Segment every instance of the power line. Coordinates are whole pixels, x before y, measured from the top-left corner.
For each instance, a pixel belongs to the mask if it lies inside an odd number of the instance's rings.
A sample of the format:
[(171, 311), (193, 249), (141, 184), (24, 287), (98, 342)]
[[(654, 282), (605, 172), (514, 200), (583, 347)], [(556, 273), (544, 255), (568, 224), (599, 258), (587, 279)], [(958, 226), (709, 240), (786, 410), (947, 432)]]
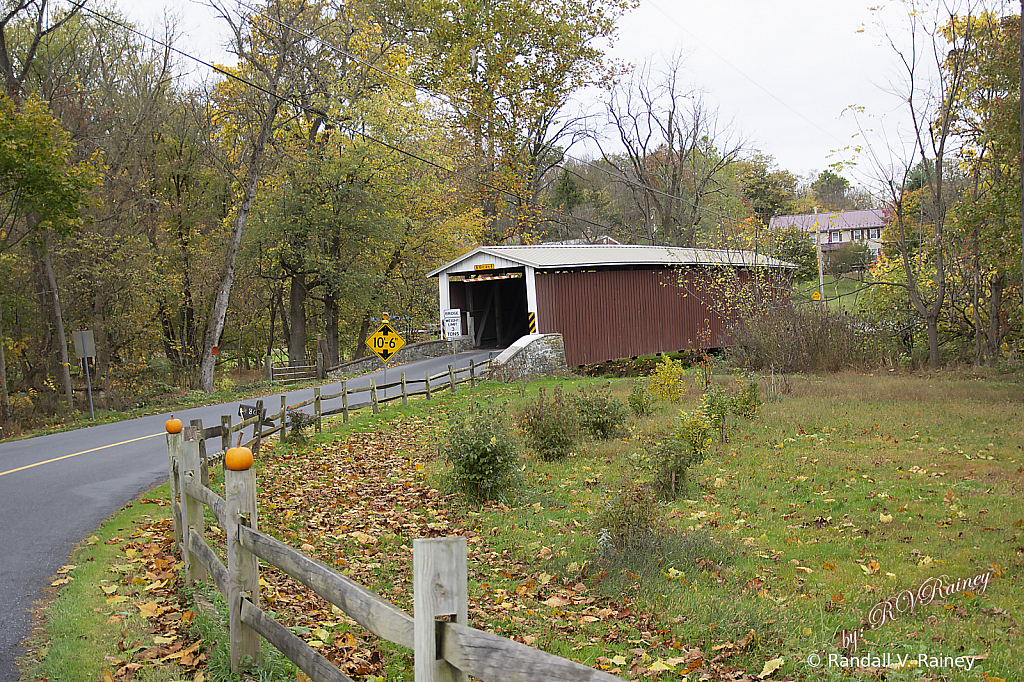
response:
[(530, 205), (603, 229), (606, 226), (565, 212), (536, 202), (531, 199), (478, 178), (471, 177), (455, 169), (450, 168), (403, 148), (345, 124), (335, 117), (325, 116), (323, 112), (286, 97), (274, 93), (248, 79), (226, 70), (138, 30), (81, 4), (71, 3), (86, 12), (141, 37), (227, 77), (305, 112), (320, 116), (338, 128), (441, 171), (450, 174)]
[(702, 41), (674, 17), (658, 6), (651, 0), (647, 0), (648, 4), (663, 15), (696, 42), (756, 87), (783, 106), (838, 143), (843, 144), (843, 141), (821, 127), (802, 113), (789, 105), (749, 76), (712, 48)]
[[(409, 87), (446, 101), (456, 111), (476, 118), (482, 122), (497, 126), (501, 124), (477, 112), (459, 105), (450, 95), (413, 83), (364, 60), (342, 48), (320, 37), (306, 32), (294, 26), (283, 23), (260, 8), (246, 5), (247, 8), (282, 27), (295, 32), (302, 36), (315, 41), (383, 75)], [(633, 180), (617, 169), (618, 173), (613, 173), (605, 167), (584, 159), (578, 158), (562, 151), (562, 157), (598, 171), (619, 182), (687, 205), (702, 213), (739, 224), (743, 221), (704, 206), (700, 206), (685, 198), (657, 189), (637, 180)], [(564, 165), (560, 163), (555, 166), (565, 170)], [(597, 224), (583, 220), (593, 225)]]
[[(338, 128), (441, 171), (488, 189), (520, 202), (561, 216), (565, 225), (574, 220), (604, 230), (609, 226), (585, 218), (569, 214), (559, 209), (541, 204), (528, 197), (468, 175), (425, 158), (420, 155), (345, 124), (335, 117), (324, 116), (323, 112), (272, 92), (256, 83), (173, 46), (120, 21), (89, 8), (85, 4), (72, 2), (74, 6), (85, 12), (119, 27), (226, 77), (239, 82), (307, 113), (315, 114), (330, 122)], [(603, 166), (563, 153), (563, 157), (599, 171), (624, 184), (689, 205), (701, 213), (740, 225), (742, 220), (693, 203), (683, 197), (671, 194), (631, 179), (620, 172), (616, 175)], [(266, 18), (285, 28), (334, 50), (374, 70), (407, 86), (448, 101), (457, 111), (461, 108), (447, 95), (412, 83), (366, 62), (318, 36), (308, 33), (257, 10)], [(476, 112), (469, 112), (483, 121), (494, 123)]]

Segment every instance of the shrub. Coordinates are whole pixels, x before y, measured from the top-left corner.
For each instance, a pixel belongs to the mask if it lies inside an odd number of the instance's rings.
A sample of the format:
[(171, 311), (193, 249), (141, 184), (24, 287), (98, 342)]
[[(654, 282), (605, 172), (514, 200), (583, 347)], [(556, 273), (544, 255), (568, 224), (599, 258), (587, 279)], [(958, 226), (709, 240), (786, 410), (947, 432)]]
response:
[(578, 414), (572, 405), (566, 400), (561, 387), (556, 386), (549, 401), (546, 397), (545, 390), (541, 388), (536, 399), (530, 402), (520, 415), (520, 420), (529, 446), (544, 460), (549, 461), (561, 459), (568, 455), (579, 441), (580, 432)]
[(788, 373), (804, 371), (820, 371), (835, 372), (850, 366), (878, 365), (892, 353), (892, 342), (883, 332), (874, 330), (856, 317), (838, 314), (815, 307), (808, 306), (797, 308), (778, 308), (740, 322), (731, 330), (737, 345), (731, 349), (734, 361), (755, 370), (774, 368), (775, 372)]
[(452, 487), (472, 498), (480, 500), (497, 499), (518, 483), (518, 470), (519, 456), (515, 440), (508, 426), (508, 418), (504, 407), (478, 404), (475, 410), (452, 419), (446, 440), (442, 447), (442, 454), (452, 467), (450, 478)]
[(663, 530), (661, 508), (655, 492), (651, 486), (644, 483), (632, 481), (623, 484), (614, 492), (605, 498), (592, 517), (592, 524), (598, 535), (598, 542), (605, 554), (613, 554), (647, 546), (657, 541)]
[(648, 415), (652, 413), (654, 400), (649, 387), (647, 379), (641, 378), (637, 378), (632, 382), (630, 394), (628, 398), (628, 403), (635, 416), (640, 417)]
[(737, 378), (737, 380), (741, 385), (741, 389), (739, 393), (732, 398), (731, 410), (734, 414), (748, 419), (752, 419), (756, 416), (759, 409), (762, 404), (759, 393), (759, 385), (757, 379), (752, 373), (748, 373), (743, 379)]
[(677, 402), (685, 395), (687, 391), (685, 383), (686, 379), (686, 370), (681, 362), (670, 359), (667, 355), (663, 355), (661, 361), (650, 378), (648, 384), (651, 395), (656, 399)]
[(309, 415), (297, 409), (288, 409), (286, 412), (287, 429), (286, 442), (297, 444), (304, 444), (308, 442), (306, 429), (316, 424), (316, 417), (313, 415)]
[(711, 428), (719, 433), (720, 440), (725, 440), (726, 417), (732, 406), (732, 399), (720, 385), (712, 383), (706, 386), (700, 402), (699, 411), (705, 415), (709, 421)]
[(570, 397), (570, 401), (577, 412), (580, 428), (593, 437), (599, 439), (611, 439), (627, 420), (627, 408), (621, 401), (613, 397), (610, 392), (610, 384), (606, 384), (602, 387), (585, 386), (580, 388), (579, 392)]
[(711, 419), (704, 413), (698, 410), (693, 412), (681, 412), (678, 424), (644, 438), (643, 449), (643, 466), (653, 474), (653, 487), (664, 499), (675, 499), (686, 487), (687, 471), (705, 460), (708, 449), (713, 441)]

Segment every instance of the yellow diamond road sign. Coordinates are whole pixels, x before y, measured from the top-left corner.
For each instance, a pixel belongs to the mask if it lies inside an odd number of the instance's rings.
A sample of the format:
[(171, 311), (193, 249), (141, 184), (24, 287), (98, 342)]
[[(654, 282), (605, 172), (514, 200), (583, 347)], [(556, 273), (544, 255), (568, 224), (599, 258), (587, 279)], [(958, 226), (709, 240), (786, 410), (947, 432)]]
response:
[(376, 354), (386, 365), (400, 349), (405, 345), (405, 341), (398, 333), (388, 322), (383, 322), (376, 330), (365, 342), (372, 352)]

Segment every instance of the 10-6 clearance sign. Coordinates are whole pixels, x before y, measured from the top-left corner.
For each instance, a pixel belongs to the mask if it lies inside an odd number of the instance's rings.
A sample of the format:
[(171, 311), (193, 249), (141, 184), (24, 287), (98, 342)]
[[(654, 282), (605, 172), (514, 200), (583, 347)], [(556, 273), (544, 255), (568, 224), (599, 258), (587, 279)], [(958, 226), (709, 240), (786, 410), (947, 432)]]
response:
[(391, 325), (385, 320), (376, 330), (373, 334), (368, 337), (365, 343), (367, 347), (385, 363), (385, 366), (401, 348), (405, 346), (405, 341)]

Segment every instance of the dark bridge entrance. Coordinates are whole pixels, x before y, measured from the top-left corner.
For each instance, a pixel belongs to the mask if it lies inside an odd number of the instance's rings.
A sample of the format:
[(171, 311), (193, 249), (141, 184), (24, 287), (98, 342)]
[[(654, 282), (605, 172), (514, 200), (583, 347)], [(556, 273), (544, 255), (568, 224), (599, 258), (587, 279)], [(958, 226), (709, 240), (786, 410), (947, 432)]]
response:
[(472, 333), (473, 346), (479, 348), (506, 347), (528, 332), (527, 315), (527, 296), (525, 280), (521, 271), (517, 272), (460, 277), (454, 275), (449, 278), (450, 306), (463, 310), (463, 329), (466, 334)]

